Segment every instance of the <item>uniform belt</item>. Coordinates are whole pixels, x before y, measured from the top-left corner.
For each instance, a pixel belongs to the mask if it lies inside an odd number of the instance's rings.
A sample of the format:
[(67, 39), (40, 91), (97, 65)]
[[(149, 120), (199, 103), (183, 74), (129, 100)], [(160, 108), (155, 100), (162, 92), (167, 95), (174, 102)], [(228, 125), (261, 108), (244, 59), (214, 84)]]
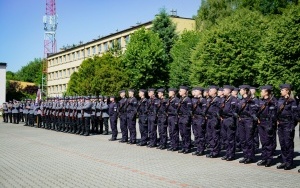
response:
[(268, 121), (272, 119), (267, 117), (263, 117), (258, 119), (261, 121)]
[(251, 116), (245, 115), (240, 115), (240, 118), (251, 118)]
[(277, 120), (284, 121), (291, 121), (293, 119), (292, 116), (281, 116), (277, 118), (279, 119)]
[(225, 118), (230, 118), (234, 116), (229, 115), (222, 115), (220, 116), (224, 119)]
[(201, 114), (194, 114), (194, 117), (199, 118), (204, 118), (205, 116)]

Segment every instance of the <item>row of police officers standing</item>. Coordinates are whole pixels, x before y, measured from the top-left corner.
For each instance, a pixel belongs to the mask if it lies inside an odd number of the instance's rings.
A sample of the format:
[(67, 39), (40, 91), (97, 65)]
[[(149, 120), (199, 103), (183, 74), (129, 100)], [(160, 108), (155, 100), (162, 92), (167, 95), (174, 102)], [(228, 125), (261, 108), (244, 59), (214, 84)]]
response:
[[(260, 141), (262, 149), (261, 159), (256, 165), (268, 167), (273, 166), (275, 150), (277, 146), (276, 135), (278, 134), (281, 151), (281, 155), (282, 163), (276, 168), (281, 169), (290, 170), (293, 166), (295, 128), (299, 120), (299, 108), (291, 92), (291, 85), (287, 84), (280, 85), (281, 91), (281, 97), (277, 100), (272, 94), (273, 87), (268, 85), (260, 87), (260, 99), (256, 98), (253, 94), (249, 85), (241, 85), (238, 89), (228, 85), (223, 86), (221, 89), (216, 86), (211, 86), (206, 90), (200, 87), (196, 87), (192, 89), (192, 99), (188, 95), (188, 87), (182, 85), (178, 91), (179, 99), (177, 96), (177, 89), (173, 88), (168, 88), (168, 97), (164, 97), (165, 89), (157, 89), (157, 98), (155, 94), (155, 89), (140, 89), (138, 93), (140, 100), (137, 100), (134, 96), (134, 90), (128, 90), (128, 99), (125, 90), (119, 91), (121, 99), (111, 110), (117, 111), (120, 119), (121, 138), (120, 143), (136, 144), (140, 146), (155, 147), (186, 154), (191, 152), (193, 146), (197, 150), (191, 154), (199, 156), (204, 155), (207, 149), (206, 157), (211, 158), (219, 157), (221, 149), (225, 149), (226, 153), (221, 159), (228, 161), (234, 160), (237, 149), (241, 149), (243, 153), (243, 159), (238, 163), (248, 164), (254, 162), (255, 150), (258, 146), (256, 142)], [(117, 140), (118, 132), (116, 123), (111, 123), (112, 135), (111, 141)], [(136, 142), (136, 122), (137, 116), (141, 139), (139, 143)], [(194, 142), (192, 145), (192, 132), (194, 136)], [(170, 140), (169, 148), (168, 145), (168, 136)], [(238, 92), (240, 97), (236, 97)]]
[[(45, 101), (39, 101), (27, 100), (23, 102), (15, 101), (3, 104), (4, 122), (11, 122), (18, 123), (25, 120), (25, 126), (34, 126), (53, 130), (87, 136), (91, 133), (108, 134), (108, 127), (110, 123), (112, 134), (110, 141), (117, 141), (118, 133), (117, 123), (120, 119), (121, 138), (120, 142), (153, 148), (162, 149), (188, 154), (194, 146), (195, 150), (192, 154), (198, 156), (204, 155), (207, 150), (206, 157), (211, 158), (219, 157), (222, 148), (226, 151), (225, 155), (220, 159), (228, 161), (234, 160), (236, 152), (242, 150), (243, 158), (240, 163), (248, 164), (254, 162), (255, 150), (258, 146), (260, 141), (262, 149), (261, 160), (256, 165), (270, 167), (273, 163), (273, 159), (277, 145), (276, 136), (278, 134), (281, 151), (282, 163), (276, 168), (289, 170), (293, 167), (295, 127), (299, 119), (299, 108), (291, 92), (291, 84), (281, 84), (281, 97), (277, 100), (272, 94), (273, 87), (268, 85), (261, 87), (260, 100), (254, 96), (249, 85), (241, 85), (238, 89), (226, 84), (221, 89), (217, 86), (211, 86), (207, 89), (199, 87), (194, 87), (191, 92), (192, 98), (188, 96), (188, 87), (181, 86), (178, 92), (176, 88), (169, 88), (167, 97), (164, 89), (142, 89), (138, 90), (139, 101), (135, 97), (135, 90), (129, 89), (127, 99), (125, 89), (119, 92), (121, 99), (117, 102), (115, 96), (107, 97), (98, 96), (86, 97), (81, 96), (60, 98), (49, 98)], [(137, 143), (136, 126), (137, 119), (141, 138)], [(194, 136), (194, 141), (192, 145), (192, 132)]]

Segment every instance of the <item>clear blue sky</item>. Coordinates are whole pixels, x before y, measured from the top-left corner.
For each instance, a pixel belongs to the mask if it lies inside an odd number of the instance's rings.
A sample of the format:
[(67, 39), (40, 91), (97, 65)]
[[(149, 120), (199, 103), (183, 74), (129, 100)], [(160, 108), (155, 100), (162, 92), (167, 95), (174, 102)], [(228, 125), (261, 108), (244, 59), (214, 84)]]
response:
[[(183, 17), (191, 17), (196, 14), (202, 0), (56, 0), (56, 5), (58, 17), (57, 42), (57, 49), (68, 44), (77, 44), (81, 41), (86, 42), (98, 37), (100, 35), (106, 35), (115, 32), (117, 29), (122, 30), (134, 25), (138, 22), (146, 22), (152, 20), (161, 8), (165, 8), (169, 12), (173, 9), (177, 10), (177, 15)], [(45, 8), (46, 0), (0, 0), (0, 43), (0, 62), (8, 63), (7, 70), (15, 72), (35, 58), (43, 58), (43, 47), (44, 34), (42, 18), (45, 13)]]

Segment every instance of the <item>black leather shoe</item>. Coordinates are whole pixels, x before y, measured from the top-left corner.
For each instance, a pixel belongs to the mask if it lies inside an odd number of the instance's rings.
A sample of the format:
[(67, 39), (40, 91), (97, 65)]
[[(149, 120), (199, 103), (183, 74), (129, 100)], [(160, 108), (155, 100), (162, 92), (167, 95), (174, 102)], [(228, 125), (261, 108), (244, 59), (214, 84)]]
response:
[(128, 141), (127, 144), (131, 144), (131, 141)]
[(123, 143), (127, 143), (127, 141), (121, 140), (118, 142)]
[(227, 156), (224, 156), (220, 159), (223, 160), (227, 160)]
[(189, 151), (188, 149), (183, 152), (185, 154), (189, 154), (190, 153), (190, 149)]
[(162, 150), (166, 149), (166, 146), (163, 145), (160, 149)]
[(232, 161), (236, 158), (232, 157), (229, 157), (225, 160), (228, 161)]
[(136, 143), (136, 141), (133, 141), (129, 144), (131, 145), (135, 145)]
[(206, 156), (207, 158), (211, 158), (213, 156), (211, 154), (207, 154)]
[(174, 149), (171, 147), (166, 150), (168, 151), (172, 151)]
[(194, 155), (199, 156), (197, 155), (201, 152), (196, 151), (191, 154)]
[(146, 146), (148, 144), (144, 143), (139, 143), (138, 146)]
[(241, 163), (246, 163), (244, 162), (248, 159), (247, 158), (243, 158), (243, 159), (238, 162)]
[(263, 160), (259, 162), (258, 161), (257, 166), (263, 166), (267, 164), (267, 161), (265, 160)]
[(253, 160), (251, 159), (247, 159), (244, 163), (244, 164), (248, 164), (253, 163)]
[(184, 153), (185, 150), (183, 149), (181, 150), (179, 150), (178, 153)]
[(299, 168), (298, 173), (300, 173), (300, 169)]
[(285, 165), (284, 170), (291, 170), (292, 169), (292, 165), (288, 165), (290, 166), (286, 166)]
[(156, 147), (156, 149), (161, 149), (162, 145), (158, 145), (160, 146)]
[(236, 152), (241, 152), (242, 151), (239, 147), (238, 149), (237, 147)]
[(272, 163), (271, 162), (267, 162), (265, 165), (265, 167), (271, 167), (272, 165)]
[(174, 151), (178, 151), (180, 149), (176, 148), (174, 148), (172, 149), (173, 153)]
[(110, 141), (116, 141), (116, 138), (112, 138), (110, 139), (108, 140)]
[(284, 163), (280, 164), (278, 167), (277, 165), (277, 169), (284, 169), (286, 165), (284, 164), (286, 163)]

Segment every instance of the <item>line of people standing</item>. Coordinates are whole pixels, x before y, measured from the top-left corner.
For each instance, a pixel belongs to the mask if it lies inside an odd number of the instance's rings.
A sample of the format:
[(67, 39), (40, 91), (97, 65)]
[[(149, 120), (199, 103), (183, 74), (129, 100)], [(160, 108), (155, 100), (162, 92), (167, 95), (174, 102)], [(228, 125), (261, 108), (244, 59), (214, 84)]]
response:
[[(277, 100), (273, 95), (271, 86), (261, 86), (261, 99), (256, 98), (254, 94), (255, 89), (247, 85), (242, 85), (237, 88), (227, 85), (220, 88), (216, 86), (211, 86), (207, 89), (199, 87), (194, 87), (191, 92), (192, 98), (188, 94), (188, 87), (182, 85), (177, 93), (177, 88), (169, 88), (167, 98), (164, 89), (142, 89), (138, 90), (139, 101), (135, 96), (135, 90), (129, 89), (127, 99), (125, 89), (119, 92), (121, 99), (117, 102), (115, 96), (107, 97), (76, 97), (52, 98), (36, 103), (32, 100), (27, 100), (23, 103), (15, 100), (11, 102), (3, 104), (4, 122), (12, 121), (12, 116), (15, 124), (25, 120), (25, 125), (32, 126), (36, 123), (38, 127), (87, 136), (92, 132), (108, 134), (108, 125), (110, 124), (113, 136), (108, 140), (113, 141), (117, 140), (118, 134), (117, 122), (120, 121), (121, 137), (119, 142), (154, 148), (188, 154), (194, 149), (193, 155), (200, 156), (205, 155), (209, 158), (219, 157), (222, 149), (227, 152), (220, 159), (230, 161), (235, 159), (236, 152), (241, 150), (244, 156), (240, 163), (248, 164), (254, 162), (255, 151), (259, 146), (259, 139), (262, 147), (261, 160), (256, 165), (268, 167), (273, 165), (275, 150), (277, 146), (276, 135), (278, 134), (281, 151), (282, 163), (276, 168), (289, 170), (293, 167), (295, 127), (299, 119), (299, 108), (291, 92), (291, 84), (281, 84), (281, 97)], [(137, 119), (141, 138), (137, 143), (136, 124)], [(192, 145), (192, 132), (194, 136), (194, 142)]]

